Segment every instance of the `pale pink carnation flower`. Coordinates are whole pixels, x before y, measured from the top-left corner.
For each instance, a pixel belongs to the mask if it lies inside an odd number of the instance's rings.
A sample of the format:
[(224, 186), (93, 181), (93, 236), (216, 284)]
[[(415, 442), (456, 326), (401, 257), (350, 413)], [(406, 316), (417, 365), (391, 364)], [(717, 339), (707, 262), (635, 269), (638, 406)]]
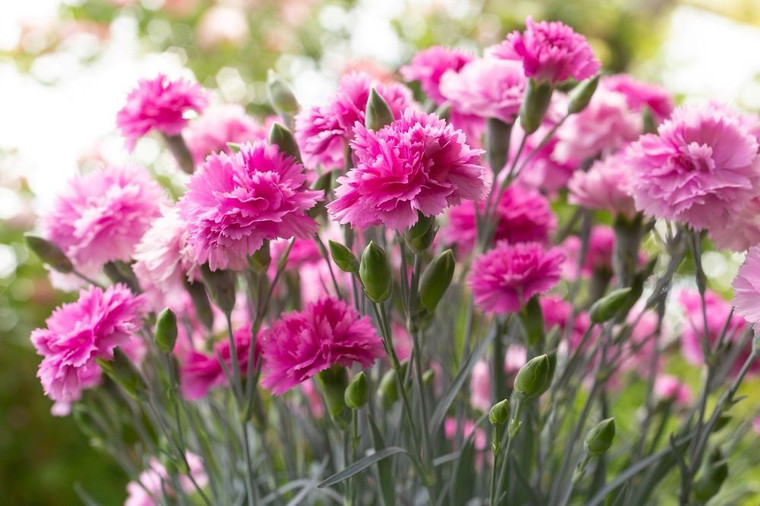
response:
[(487, 436), (485, 431), (477, 426), (472, 420), (462, 420), (461, 423), (457, 419), (449, 417), (444, 420), (444, 434), (447, 439), (451, 441), (456, 450), (457, 439), (460, 435), (464, 440), (472, 436), (473, 447), (477, 453), (475, 460), (475, 464), (476, 470), (481, 470), (483, 465), (484, 457), (483, 453), (487, 446)]
[(235, 104), (218, 106), (209, 108), (198, 118), (190, 123), (184, 135), (185, 140), (196, 165), (202, 163), (207, 156), (213, 152), (232, 152), (226, 143), (239, 143), (250, 142), (267, 139), (268, 132), (264, 125), (260, 125), (255, 119), (247, 115), (242, 107)]
[(729, 220), (726, 226), (713, 228), (709, 230), (709, 235), (712, 240), (718, 249), (726, 249), (738, 252), (744, 251), (755, 245), (760, 244), (760, 196), (756, 196), (751, 199), (733, 216)]
[(373, 86), (377, 92), (388, 104), (395, 118), (399, 118), (402, 112), (413, 103), (411, 92), (401, 84), (373, 82), (371, 77), (363, 73), (350, 73), (341, 78), (338, 89), (334, 95), (324, 104), (303, 110), (295, 118), (295, 137), (299, 145), (304, 164), (312, 170), (321, 164), (325, 169), (341, 168), (345, 165), (344, 156), (346, 147), (353, 138), (355, 124), (365, 124), (366, 106), (370, 91)]
[(359, 313), (342, 301), (334, 298), (324, 298), (307, 306), (303, 311), (286, 313), (269, 328), (262, 331), (259, 336), (264, 360), (262, 386), (271, 389), (274, 395), (280, 395), (313, 376), (336, 365), (348, 367), (358, 362), (363, 368), (370, 367), (376, 360), (384, 355), (383, 345), (369, 317), (361, 317)]
[(579, 171), (575, 172), (568, 183), (569, 195), (568, 199), (570, 203), (576, 204), (590, 209), (605, 210), (631, 218), (635, 215), (636, 211), (631, 186), (631, 168), (622, 152), (607, 157), (594, 163), (587, 172)]
[(141, 296), (135, 296), (124, 285), (116, 284), (104, 290), (94, 286), (80, 292), (78, 301), (59, 306), (46, 321), (47, 328), (36, 329), (31, 335), (31, 340), (38, 354), (44, 357), (39, 367), (38, 374), (46, 395), (55, 401), (68, 402), (79, 400), (83, 391), (99, 383), (101, 372), (96, 359), (112, 360), (115, 346), (123, 346), (134, 338), (139, 329), (143, 300)]
[(474, 60), (466, 64), (460, 71), (449, 70), (442, 77), (440, 83), (440, 90), (443, 95), (452, 105), (454, 109), (461, 113), (474, 115), (484, 118), (496, 118), (511, 124), (519, 112), (525, 85), (525, 78), (518, 62), (486, 57)]
[(444, 211), (446, 207), (459, 204), (463, 200), (480, 200), (487, 190), (484, 178), (485, 169), (480, 163), (481, 150), (469, 148), (463, 133), (435, 115), (407, 109), (401, 118), (375, 132), (357, 124), (356, 138), (352, 143), (357, 162), (356, 167), (338, 179), (339, 186), (335, 191), (336, 199), (327, 205), (329, 212), (342, 224), (350, 223), (354, 227), (361, 230), (381, 224), (391, 229), (403, 231), (416, 223), (419, 212), (426, 216), (435, 216)]
[[(557, 222), (548, 200), (536, 190), (526, 188), (518, 184), (511, 184), (501, 195), (494, 212), (494, 219), (498, 220), (493, 239), (495, 241), (505, 240), (511, 243), (524, 242), (533, 242), (548, 243), (551, 235), (555, 230)], [(477, 238), (476, 205), (482, 217), (486, 203), (467, 201), (449, 210), (448, 217), (448, 225), (443, 229), (443, 234), (447, 241), (455, 243), (462, 251), (469, 252), (474, 246)]]
[[(150, 458), (148, 468), (139, 474), (138, 480), (127, 484), (127, 490), (128, 496), (123, 506), (155, 506), (162, 503), (166, 495), (173, 496), (177, 494), (172, 490), (173, 481), (166, 469), (157, 458)], [(204, 487), (208, 485), (208, 477), (200, 457), (188, 451), (185, 455), (189, 468), (189, 475), (181, 474), (176, 478), (184, 493), (192, 495), (196, 490), (195, 486)]]
[(760, 245), (750, 248), (747, 253), (746, 257), (735, 278), (732, 284), (734, 290), (733, 305), (735, 306), (737, 314), (745, 318), (749, 323), (756, 324), (760, 321)]
[(493, 404), (491, 398), (491, 374), (488, 362), (484, 360), (479, 360), (474, 366), (471, 373), (470, 384), (470, 403), (472, 407), (486, 413), (488, 412)]
[(153, 180), (144, 168), (134, 168), (112, 167), (98, 170), (71, 180), (56, 200), (53, 209), (41, 217), (41, 226), (44, 236), (58, 246), (76, 266), (88, 271), (96, 270), (107, 262), (116, 260), (129, 261), (137, 244), (154, 219), (160, 216), (160, 205), (165, 201), (164, 192), (158, 183)]
[(524, 71), (526, 76), (540, 81), (547, 80), (553, 83), (563, 82), (570, 78), (581, 80), (591, 77), (599, 70), (600, 65), (585, 37), (577, 33), (570, 27), (560, 22), (551, 22), (543, 21), (536, 23), (528, 16), (524, 32), (515, 31), (508, 35), (505, 41), (493, 49), (493, 55), (502, 59), (522, 61)]
[[(637, 304), (629, 314), (627, 320), (628, 325), (636, 324), (632, 327), (630, 335), (624, 346), (622, 354), (623, 360), (618, 368), (619, 372), (632, 371), (645, 377), (650, 373), (653, 355), (656, 351), (656, 335), (658, 331), (658, 315), (652, 310), (643, 310), (641, 305)], [(655, 373), (662, 368), (662, 356), (655, 365)]]
[(632, 187), (637, 208), (650, 216), (683, 222), (697, 230), (723, 228), (757, 193), (760, 176), (760, 160), (757, 140), (740, 122), (737, 115), (723, 107), (712, 104), (707, 106), (680, 108), (658, 128), (658, 135), (648, 134), (630, 146), (627, 152), (633, 170)]
[(654, 393), (656, 397), (666, 400), (670, 400), (680, 406), (686, 406), (690, 405), (693, 399), (693, 395), (690, 387), (685, 383), (681, 381), (675, 376), (665, 374), (661, 374), (656, 377), (654, 385)]
[(505, 314), (518, 312), (531, 297), (537, 294), (545, 293), (555, 286), (559, 280), (564, 255), (557, 247), (547, 250), (539, 243), (528, 243), (510, 244), (502, 240), (491, 250), (474, 260), (469, 278), (469, 282), (473, 292), (475, 304), (487, 313)]
[(652, 84), (639, 81), (626, 74), (619, 74), (605, 77), (600, 84), (604, 89), (623, 94), (629, 107), (632, 109), (640, 112), (644, 107), (648, 107), (652, 113), (656, 122), (659, 123), (667, 118), (672, 114), (674, 107), (674, 103), (672, 97), (667, 91), (660, 87)]
[(132, 150), (137, 140), (152, 130), (156, 130), (167, 135), (172, 136), (179, 134), (187, 123), (186, 112), (191, 111), (199, 113), (206, 107), (208, 100), (206, 93), (198, 84), (192, 83), (183, 79), (171, 80), (162, 73), (151, 79), (145, 79), (138, 81), (138, 85), (128, 95), (126, 105), (117, 113), (117, 125), (125, 138), (128, 149)]
[(198, 264), (208, 263), (211, 270), (248, 268), (247, 257), (261, 248), (265, 240), (280, 238), (307, 237), (316, 231), (316, 222), (305, 213), (320, 199), (320, 192), (305, 189), (306, 176), (301, 165), (272, 145), (258, 141), (242, 145), (240, 151), (233, 156), (222, 153), (210, 155), (190, 179), (187, 192), (179, 203), (180, 215), (188, 228), (188, 242)]
[(439, 105), (446, 101), (440, 90), (440, 82), (443, 75), (450, 70), (456, 72), (475, 58), (471, 53), (457, 49), (438, 46), (434, 46), (417, 52), (409, 64), (401, 67), (400, 72), (406, 81), (419, 81), (421, 88), (433, 102)]
[(517, 344), (513, 344), (508, 347), (505, 358), (505, 372), (510, 375), (512, 374), (516, 374), (519, 370), (527, 361), (527, 350), (524, 346)]

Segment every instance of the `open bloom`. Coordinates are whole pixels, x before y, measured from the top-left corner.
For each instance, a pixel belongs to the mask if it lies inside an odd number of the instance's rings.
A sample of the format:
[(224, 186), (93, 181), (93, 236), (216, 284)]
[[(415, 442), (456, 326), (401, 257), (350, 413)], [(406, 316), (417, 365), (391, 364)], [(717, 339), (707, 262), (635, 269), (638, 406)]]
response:
[(724, 227), (716, 227), (709, 230), (709, 235), (712, 240), (718, 249), (726, 249), (738, 252), (744, 251), (755, 245), (760, 244), (760, 195), (754, 197), (739, 210), (736, 215), (732, 216), (728, 225)]
[(485, 171), (479, 158), (482, 151), (470, 148), (466, 142), (465, 135), (435, 115), (407, 109), (401, 118), (377, 131), (369, 131), (361, 125), (356, 126), (356, 138), (352, 143), (357, 162), (356, 167), (337, 180), (340, 186), (335, 190), (336, 199), (327, 206), (330, 213), (342, 224), (349, 223), (358, 230), (381, 224), (395, 230), (405, 230), (416, 223), (419, 212), (426, 216), (439, 215), (447, 206), (459, 204), (463, 200), (480, 200), (486, 192)]
[(94, 286), (80, 292), (79, 298), (76, 302), (65, 304), (56, 309), (46, 321), (47, 328), (36, 329), (31, 335), (31, 339), (39, 355), (44, 357), (39, 367), (38, 374), (46, 395), (55, 401), (70, 402), (79, 400), (82, 391), (95, 385), (99, 382), (101, 372), (96, 359), (111, 360), (114, 348), (128, 343), (139, 329), (143, 301), (141, 297), (133, 295), (125, 285), (116, 284), (104, 290)]
[(743, 317), (749, 322), (753, 324), (760, 322), (760, 246), (753, 246), (747, 253), (746, 259), (740, 268), (733, 282), (734, 295), (733, 302), (737, 314)]
[(637, 208), (651, 216), (684, 222), (697, 230), (712, 229), (726, 226), (731, 218), (741, 211), (748, 201), (757, 194), (760, 177), (760, 160), (757, 140), (744, 126), (737, 115), (721, 106), (711, 104), (706, 106), (679, 108), (658, 129), (658, 135), (648, 134), (629, 147), (627, 156), (633, 170), (632, 187)]
[(661, 87), (647, 83), (639, 81), (626, 74), (619, 74), (605, 77), (600, 84), (604, 89), (622, 94), (626, 99), (627, 104), (632, 109), (639, 112), (645, 107), (649, 108), (653, 115), (656, 122), (658, 123), (669, 117), (673, 111), (674, 107), (673, 99), (669, 93)]
[(144, 168), (108, 167), (72, 179), (56, 200), (53, 209), (42, 217), (41, 226), (44, 235), (62, 250), (76, 266), (88, 270), (97, 269), (107, 262), (117, 260), (128, 261), (143, 234), (160, 214), (160, 206), (164, 199), (164, 194), (159, 184), (153, 180)]
[(265, 241), (278, 238), (307, 237), (316, 230), (316, 222), (305, 214), (320, 199), (320, 192), (308, 190), (305, 186), (306, 178), (302, 165), (278, 150), (277, 146), (269, 145), (262, 141), (242, 145), (240, 152), (233, 156), (222, 153), (210, 155), (188, 182), (188, 191), (179, 203), (181, 218), (188, 226), (188, 241), (198, 265), (208, 262), (210, 269), (244, 269), (247, 265), (247, 256), (257, 251)]
[[(154, 506), (161, 503), (160, 499), (168, 495), (174, 495), (172, 488), (173, 481), (166, 469), (156, 458), (150, 458), (149, 463), (149, 468), (140, 473), (137, 481), (128, 483), (127, 488), (128, 495), (124, 506)], [(178, 476), (177, 481), (184, 492), (191, 495), (195, 490), (195, 486), (204, 487), (208, 484), (208, 476), (203, 466), (202, 460), (196, 455), (188, 451), (185, 456), (189, 469), (189, 476), (184, 474)]]
[(355, 361), (363, 367), (368, 367), (384, 354), (383, 346), (369, 318), (360, 316), (358, 312), (340, 300), (332, 298), (323, 298), (300, 311), (285, 314), (269, 328), (262, 331), (259, 336), (264, 360), (262, 386), (271, 389), (274, 395), (280, 395), (313, 376), (336, 365), (350, 367)]
[(421, 88), (433, 102), (439, 105), (446, 101), (440, 90), (440, 82), (443, 75), (450, 70), (456, 72), (475, 58), (471, 53), (456, 49), (439, 46), (434, 46), (418, 52), (413, 58), (410, 64), (404, 66), (399, 70), (405, 81), (419, 81)]
[(631, 168), (622, 152), (595, 162), (587, 172), (579, 171), (575, 172), (568, 183), (570, 193), (568, 198), (569, 202), (591, 209), (605, 210), (631, 218), (635, 215), (636, 211), (631, 186)]
[(190, 111), (201, 112), (208, 102), (207, 95), (199, 85), (182, 79), (176, 80), (171, 80), (162, 73), (151, 79), (144, 79), (139, 81), (137, 87), (130, 92), (127, 98), (127, 102), (117, 115), (117, 124), (122, 134), (126, 139), (128, 149), (132, 150), (137, 140), (152, 130), (156, 130), (170, 136), (179, 134), (187, 123), (186, 113)]
[(469, 279), (476, 305), (488, 313), (504, 314), (518, 312), (531, 297), (537, 294), (545, 293), (555, 286), (560, 278), (562, 263), (564, 259), (563, 253), (557, 248), (546, 250), (540, 243), (525, 243), (511, 244), (502, 240), (491, 250), (477, 258), (473, 264)]
[(258, 140), (266, 140), (268, 133), (265, 126), (261, 125), (253, 118), (247, 115), (240, 105), (222, 105), (207, 109), (199, 118), (189, 123), (188, 127), (184, 135), (188, 147), (196, 164), (202, 163), (206, 156), (213, 152), (223, 151), (229, 153), (228, 142), (237, 143), (252, 142)]
[(665, 400), (669, 400), (681, 406), (686, 406), (690, 405), (693, 399), (693, 395), (689, 386), (674, 376), (665, 374), (660, 374), (655, 378), (654, 389), (654, 393), (656, 397)]
[(493, 55), (504, 59), (522, 61), (525, 75), (539, 81), (547, 80), (553, 83), (563, 82), (570, 78), (581, 80), (591, 77), (598, 71), (600, 65), (586, 39), (568, 26), (560, 22), (551, 22), (543, 21), (536, 23), (528, 16), (524, 32), (515, 31), (507, 36), (506, 40), (493, 50)]

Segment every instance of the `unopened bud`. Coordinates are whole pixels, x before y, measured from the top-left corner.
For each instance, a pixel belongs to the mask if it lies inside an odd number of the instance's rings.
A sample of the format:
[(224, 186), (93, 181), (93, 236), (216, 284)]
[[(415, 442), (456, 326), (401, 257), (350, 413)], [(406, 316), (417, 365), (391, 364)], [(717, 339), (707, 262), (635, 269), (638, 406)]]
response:
[(341, 428), (347, 428), (349, 416), (344, 399), (345, 391), (348, 384), (348, 375), (345, 367), (335, 366), (330, 369), (322, 371), (317, 374), (317, 379), (322, 391), (323, 396), (329, 414), (332, 420)]
[(720, 450), (716, 448), (709, 455), (704, 467), (702, 475), (694, 484), (694, 492), (695, 496), (700, 502), (705, 503), (717, 494), (728, 475), (728, 465)]
[(488, 118), (486, 122), (486, 143), (488, 162), (493, 174), (499, 174), (506, 164), (508, 158), (511, 134), (514, 122), (508, 123), (496, 118)]
[(372, 241), (371, 241), (362, 254), (359, 269), (359, 275), (364, 287), (364, 290), (370, 300), (376, 303), (382, 303), (390, 297), (392, 284), (392, 273), (390, 263), (384, 250)]
[(609, 418), (602, 421), (590, 430), (587, 435), (585, 441), (586, 448), (590, 454), (597, 457), (606, 453), (611, 446), (615, 435), (615, 423), (614, 418)]
[(592, 322), (599, 324), (607, 321), (611, 319), (625, 306), (631, 291), (630, 287), (611, 291), (609, 294), (595, 302), (591, 307), (589, 311), (589, 316)]
[(569, 94), (568, 113), (571, 114), (576, 114), (582, 111), (587, 107), (597, 88), (600, 78), (598, 74), (595, 76), (585, 80), (576, 85)]
[(160, 352), (169, 353), (174, 349), (178, 334), (177, 321), (176, 316), (170, 308), (166, 308), (160, 312), (156, 320), (155, 335), (156, 345)]
[(533, 296), (527, 303), (520, 313), (520, 317), (526, 332), (526, 339), (529, 346), (534, 347), (540, 342), (544, 334), (544, 326), (542, 309), (537, 296)]
[(510, 408), (509, 403), (507, 399), (503, 399), (503, 400), (499, 402), (492, 406), (489, 412), (489, 422), (494, 426), (500, 426), (506, 423), (509, 419), (510, 412)]
[(652, 111), (647, 105), (642, 108), (643, 128), (643, 134), (654, 134), (657, 130), (657, 126), (654, 115)]
[(369, 400), (369, 383), (365, 373), (363, 371), (356, 374), (346, 388), (344, 397), (345, 403), (351, 409), (357, 410), (363, 407)]
[(206, 290), (203, 284), (199, 282), (190, 282), (185, 279), (184, 282), (185, 287), (191, 299), (196, 316), (200, 322), (206, 329), (211, 330), (213, 327), (213, 313), (208, 298)]
[(267, 88), (271, 104), (277, 113), (284, 116), (293, 116), (299, 111), (300, 106), (296, 98), (289, 85), (272, 70), (270, 69), (268, 73), (267, 82)]
[[(378, 387), (378, 391), (377, 394), (380, 405), (383, 409), (389, 409), (393, 404), (399, 400), (398, 380), (399, 381), (397, 373), (395, 369), (389, 369), (383, 376)], [(401, 363), (400, 371), (402, 381), (409, 363), (405, 361)]]
[(66, 274), (73, 272), (73, 266), (71, 262), (62, 250), (56, 245), (50, 241), (38, 236), (26, 233), (25, 238), (28, 248), (35, 253), (42, 262), (58, 272)]
[(235, 304), (236, 296), (235, 276), (233, 272), (226, 270), (221, 270), (211, 271), (207, 263), (201, 266), (201, 275), (207, 291), (213, 303), (226, 315), (230, 315)]
[(452, 250), (448, 249), (436, 256), (430, 264), (425, 269), (420, 279), (419, 290), (420, 301), (423, 306), (430, 311), (434, 311), (452, 281), (455, 267), (455, 260)]
[(107, 361), (99, 358), (97, 361), (101, 368), (110, 378), (124, 389), (133, 398), (138, 399), (144, 396), (146, 389), (141, 377), (138, 371), (121, 349), (117, 348), (114, 351), (113, 361)]
[(526, 86), (519, 114), (521, 126), (527, 135), (532, 134), (538, 129), (549, 106), (553, 90), (551, 84), (547, 81), (537, 82), (531, 78)]
[(368, 130), (378, 130), (394, 121), (393, 113), (385, 100), (373, 87), (370, 92), (366, 107), (365, 125)]
[(553, 370), (548, 356), (545, 354), (534, 358), (527, 362), (518, 372), (514, 381), (514, 389), (524, 398), (531, 398), (539, 395), (546, 391), (552, 380)]
[(358, 274), (359, 270), (359, 262), (353, 253), (344, 245), (331, 240), (329, 240), (328, 243), (331, 255), (334, 262), (342, 271), (350, 273)]
[(263, 273), (267, 271), (271, 263), (270, 242), (265, 240), (260, 248), (249, 257), (249, 265), (254, 272)]
[(438, 229), (436, 226), (435, 217), (431, 216), (427, 217), (418, 212), (418, 221), (405, 234), (406, 241), (415, 251), (420, 252), (425, 251), (431, 244), (436, 234)]
[(277, 146), (280, 152), (285, 154), (293, 158), (298, 162), (301, 163), (301, 156), (299, 147), (291, 131), (286, 127), (279, 123), (274, 123), (270, 130), (268, 139), (271, 144)]

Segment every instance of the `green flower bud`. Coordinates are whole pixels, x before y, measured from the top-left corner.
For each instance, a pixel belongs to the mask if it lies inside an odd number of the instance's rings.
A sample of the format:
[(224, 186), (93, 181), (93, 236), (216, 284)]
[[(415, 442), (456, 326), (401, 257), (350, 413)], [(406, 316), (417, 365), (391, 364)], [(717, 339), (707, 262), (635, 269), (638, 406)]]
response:
[(420, 301), (423, 306), (430, 311), (434, 311), (452, 281), (455, 267), (455, 260), (452, 250), (448, 249), (436, 256), (430, 264), (425, 269), (420, 279), (419, 290)]
[(160, 312), (156, 320), (155, 335), (156, 345), (160, 352), (169, 353), (173, 350), (178, 335), (177, 322), (176, 316), (170, 308), (166, 308)]
[(345, 246), (329, 239), (328, 243), (331, 255), (334, 262), (342, 271), (350, 273), (358, 274), (359, 270), (359, 262), (351, 251)]
[(509, 420), (510, 410), (508, 399), (504, 399), (494, 405), (493, 405), (489, 412), (489, 422), (494, 426), (500, 426), (505, 424)]
[(549, 365), (548, 375), (549, 379), (545, 384), (543, 388), (536, 395), (539, 396), (546, 392), (550, 387), (555, 373), (557, 362), (557, 355), (556, 350), (547, 354), (548, 361)]
[(511, 133), (513, 127), (513, 123), (508, 123), (496, 118), (488, 118), (486, 122), (486, 142), (488, 162), (492, 172), (498, 175), (507, 163)]
[(26, 233), (25, 238), (28, 248), (35, 253), (40, 260), (45, 264), (49, 266), (56, 271), (66, 274), (73, 272), (73, 265), (62, 250), (55, 244), (41, 237)]
[(265, 273), (271, 264), (271, 258), (270, 245), (269, 241), (264, 241), (261, 248), (252, 254), (249, 258), (249, 265), (254, 272), (259, 273)]
[(544, 328), (543, 315), (538, 296), (532, 296), (520, 313), (520, 318), (525, 329), (527, 342), (529, 346), (534, 347), (540, 342), (544, 334)]
[(645, 134), (650, 133), (654, 134), (657, 130), (657, 126), (652, 110), (647, 106), (642, 107), (643, 127), (643, 133)]
[(531, 134), (535, 132), (541, 124), (543, 118), (549, 106), (553, 90), (551, 84), (547, 81), (537, 82), (532, 78), (528, 81), (519, 114), (520, 123), (526, 134)]
[(236, 298), (235, 274), (227, 270), (221, 270), (211, 271), (207, 263), (201, 266), (201, 274), (205, 287), (213, 303), (226, 315), (231, 314)]
[(271, 104), (277, 113), (284, 116), (292, 116), (299, 112), (300, 106), (289, 85), (272, 70), (270, 68), (267, 78), (267, 88)]
[(167, 135), (163, 135), (166, 144), (181, 169), (188, 174), (193, 174), (195, 169), (194, 161), (185, 141), (181, 134), (173, 135)]
[(406, 232), (405, 237), (408, 244), (417, 252), (423, 252), (430, 246), (438, 230), (434, 216), (427, 217), (418, 212), (418, 221)]
[(368, 130), (378, 130), (394, 121), (393, 113), (387, 103), (379, 93), (373, 87), (370, 92), (366, 107), (365, 125)]
[(615, 423), (614, 418), (609, 418), (602, 421), (594, 427), (588, 432), (585, 440), (585, 444), (589, 454), (598, 457), (606, 453), (611, 446), (615, 435)]
[(364, 290), (370, 300), (376, 303), (382, 303), (390, 297), (392, 285), (392, 273), (390, 263), (384, 250), (371, 241), (362, 253), (359, 269), (359, 275), (364, 287)]
[(97, 362), (103, 371), (115, 382), (119, 385), (132, 397), (136, 399), (144, 398), (146, 393), (146, 387), (140, 374), (130, 360), (119, 347), (114, 350), (114, 357), (112, 361), (107, 361), (103, 359), (97, 359)]
[(576, 114), (584, 110), (588, 105), (597, 88), (601, 76), (598, 73), (597, 75), (581, 82), (573, 88), (569, 95), (568, 114)]
[(428, 369), (428, 370), (424, 372), (422, 377), (424, 385), (428, 387), (433, 384), (433, 382), (435, 379), (436, 373), (434, 369)]
[(348, 382), (348, 376), (346, 368), (339, 366), (335, 366), (330, 369), (319, 372), (316, 377), (320, 386), (330, 418), (341, 428), (347, 428), (350, 416), (345, 404), (344, 397)]
[(589, 316), (592, 322), (599, 324), (607, 321), (615, 317), (619, 310), (624, 307), (629, 295), (631, 291), (630, 287), (612, 291), (607, 295), (594, 303), (589, 310)]
[(518, 372), (514, 381), (514, 388), (522, 397), (527, 399), (541, 394), (546, 391), (551, 383), (553, 374), (553, 369), (549, 357), (545, 354), (534, 358), (527, 362)]
[(185, 288), (190, 296), (196, 315), (201, 323), (206, 329), (211, 330), (213, 327), (213, 314), (204, 285), (201, 283), (187, 281), (185, 278), (184, 282)]
[[(383, 376), (378, 387), (377, 394), (381, 408), (388, 409), (393, 406), (393, 404), (399, 400), (400, 396), (398, 389), (398, 383), (397, 374), (394, 369), (389, 369)], [(400, 371), (403, 379), (407, 368), (409, 363), (406, 361), (401, 363)]]
[(696, 498), (703, 503), (708, 501), (718, 493), (728, 475), (728, 467), (727, 460), (724, 459), (721, 451), (717, 448), (710, 453), (703, 469), (702, 476), (694, 483), (694, 494)]
[(363, 371), (355, 375), (345, 390), (344, 399), (346, 405), (351, 409), (357, 410), (362, 408), (369, 401), (369, 383), (365, 373)]
[(293, 158), (300, 163), (302, 162), (301, 157), (300, 150), (292, 133), (288, 128), (279, 123), (274, 123), (271, 128), (268, 137), (270, 144), (276, 145), (278, 147), (279, 151)]

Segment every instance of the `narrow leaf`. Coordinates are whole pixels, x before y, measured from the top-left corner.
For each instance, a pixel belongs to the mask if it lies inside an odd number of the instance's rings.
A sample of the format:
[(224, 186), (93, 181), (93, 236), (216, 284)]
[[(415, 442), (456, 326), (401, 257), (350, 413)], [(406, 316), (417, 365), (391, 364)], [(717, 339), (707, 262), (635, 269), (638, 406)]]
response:
[(361, 459), (343, 470), (320, 482), (317, 486), (321, 488), (333, 485), (339, 483), (348, 478), (368, 468), (374, 464), (390, 456), (401, 453), (408, 454), (406, 449), (399, 447), (388, 447)]

